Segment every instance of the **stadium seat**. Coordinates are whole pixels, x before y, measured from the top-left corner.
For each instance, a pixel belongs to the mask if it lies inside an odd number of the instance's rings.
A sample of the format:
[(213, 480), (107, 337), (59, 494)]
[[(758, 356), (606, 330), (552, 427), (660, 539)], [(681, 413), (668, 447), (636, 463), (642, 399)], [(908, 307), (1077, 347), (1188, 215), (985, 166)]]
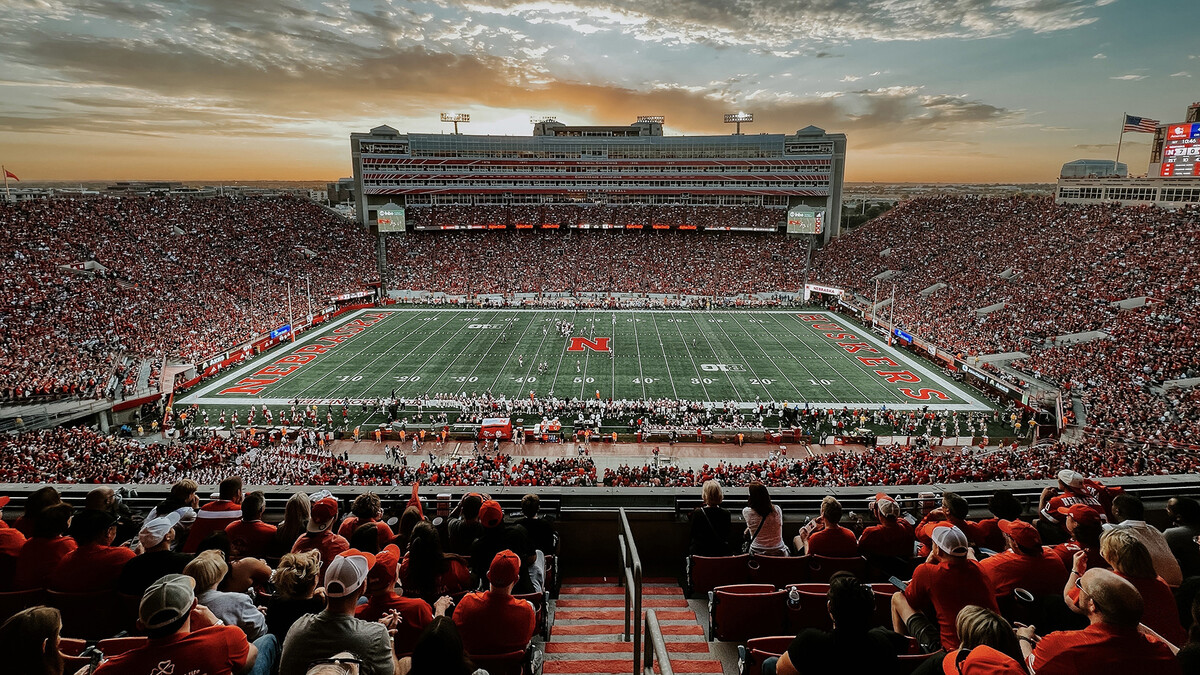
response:
[(115, 602), (118, 607), (119, 616), (123, 627), (131, 633), (140, 633), (137, 627), (138, 616), (138, 612), (141, 600), (141, 596), (115, 593)]
[(716, 587), (733, 584), (741, 584), (750, 581), (748, 563), (750, 557), (747, 553), (738, 555), (718, 557), (692, 556), (687, 557), (687, 571), (686, 591), (689, 596), (701, 595), (705, 596)]
[(114, 594), (108, 591), (77, 593), (63, 593), (52, 591), (46, 591), (47, 604), (60, 610), (63, 623), (62, 634), (69, 637), (93, 641), (112, 636), (126, 628), (121, 617), (115, 616), (111, 610), (115, 604)]
[(898, 661), (898, 666), (894, 675), (911, 675), (915, 669), (934, 654), (902, 654), (897, 657)]
[(39, 588), (30, 590), (6, 592), (0, 593), (0, 623), (17, 613), (29, 607), (39, 605), (44, 603), (45, 592)]
[(63, 673), (74, 673), (85, 667), (89, 666), (91, 661), (91, 655), (87, 656), (81, 655), (87, 647), (87, 640), (71, 638), (60, 638), (59, 650), (63, 655), (64, 668)]
[(470, 658), (477, 668), (485, 671), (490, 675), (541, 675), (542, 669), (542, 651), (531, 644), (526, 649), (497, 655), (485, 655), (471, 654)]
[(777, 590), (769, 584), (741, 584), (716, 587), (710, 594), (708, 640), (718, 639), (727, 641), (744, 642), (752, 638), (780, 634), (783, 630), (786, 618), (786, 590)]
[(781, 589), (791, 585), (808, 583), (811, 579), (810, 562), (807, 557), (755, 556), (757, 568), (750, 570), (750, 580), (755, 583), (767, 583)]
[(543, 640), (550, 641), (551, 627), (548, 610), (549, 606), (549, 592), (545, 590), (541, 593), (513, 594), (514, 598), (521, 599), (529, 601), (534, 608), (535, 612), (535, 631), (542, 636)]
[(746, 644), (738, 648), (739, 658), (738, 670), (740, 675), (761, 675), (762, 664), (767, 658), (778, 657), (784, 653), (796, 637), (787, 635), (753, 638), (748, 640)]
[(806, 628), (815, 628), (828, 631), (832, 629), (832, 621), (827, 606), (829, 585), (825, 583), (808, 583), (795, 585), (800, 595), (800, 602), (797, 608), (788, 607), (787, 613), (790, 630), (797, 634)]
[(875, 601), (875, 619), (876, 625), (887, 627), (891, 625), (891, 603), (893, 595), (898, 589), (893, 585), (889, 583), (872, 583), (868, 585), (871, 587)]
[(827, 583), (834, 573), (841, 571), (848, 571), (853, 573), (861, 579), (865, 570), (866, 560), (861, 557), (851, 557), (839, 558), (816, 555), (803, 556), (808, 561), (809, 573), (809, 581)]
[(106, 659), (144, 646), (147, 642), (148, 638), (141, 636), (129, 636), (127, 637), (118, 637), (101, 640), (97, 643), (97, 647), (104, 655)]

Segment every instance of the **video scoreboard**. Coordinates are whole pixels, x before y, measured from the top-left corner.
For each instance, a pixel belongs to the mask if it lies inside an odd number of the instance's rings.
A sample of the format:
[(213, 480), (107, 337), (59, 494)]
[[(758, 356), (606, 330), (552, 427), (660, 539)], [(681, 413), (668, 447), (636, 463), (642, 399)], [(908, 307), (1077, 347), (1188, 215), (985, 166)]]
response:
[(1200, 176), (1200, 123), (1177, 123), (1167, 125), (1163, 146), (1160, 168), (1160, 177), (1191, 177)]
[(791, 234), (801, 234), (820, 235), (824, 230), (825, 211), (802, 205), (788, 209), (787, 232)]
[(404, 207), (398, 206), (392, 203), (383, 206), (378, 210), (377, 219), (378, 229), (380, 233), (399, 232), (405, 232), (405, 212)]

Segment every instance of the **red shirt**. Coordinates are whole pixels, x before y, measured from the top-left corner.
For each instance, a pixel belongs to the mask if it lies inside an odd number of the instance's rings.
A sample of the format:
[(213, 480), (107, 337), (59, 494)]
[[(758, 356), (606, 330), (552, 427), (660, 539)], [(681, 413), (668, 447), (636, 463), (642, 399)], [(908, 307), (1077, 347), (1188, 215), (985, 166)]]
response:
[(166, 675), (172, 673), (179, 675), (231, 675), (244, 669), (249, 653), (249, 644), (243, 631), (235, 626), (211, 626), (180, 636), (171, 636), (151, 641), (145, 646), (111, 657), (97, 668), (94, 675)]
[(1057, 545), (1050, 550), (1061, 560), (1068, 573), (1073, 567), (1074, 554), (1082, 549), (1087, 555), (1086, 561), (1087, 569), (1097, 568), (1106, 569), (1111, 568), (1100, 554), (1100, 549), (1098, 544), (1092, 547), (1082, 546), (1079, 542), (1072, 540)]
[(320, 551), (322, 581), (324, 572), (332, 560), (339, 554), (349, 549), (349, 544), (345, 538), (333, 533), (330, 528), (318, 533), (307, 532), (299, 536), (291, 549), (290, 553), (300, 553), (315, 549)]
[(1044, 509), (1040, 512), (1040, 516), (1052, 523), (1062, 525), (1066, 518), (1058, 513), (1058, 509), (1064, 509), (1076, 504), (1084, 504), (1096, 510), (1101, 516), (1102, 520), (1107, 520), (1107, 511), (1101, 501), (1101, 494), (1099, 490), (1085, 483), (1083, 487), (1077, 490), (1071, 490), (1058, 494), (1047, 501)]
[(1091, 625), (1082, 630), (1053, 632), (1042, 638), (1028, 658), (1031, 674), (1036, 675), (1071, 675), (1115, 672), (1120, 669), (1128, 669), (1141, 675), (1178, 675), (1182, 668), (1167, 646), (1132, 629), (1120, 629), (1101, 623)]
[(467, 594), (458, 604), (453, 614), (453, 621), (458, 628), (465, 650), (472, 655), (484, 655), (503, 654), (525, 649), (532, 638), (535, 628), (535, 613), (531, 604), (527, 601), (514, 598), (510, 595), (504, 595), (490, 591)]
[[(381, 521), (374, 520), (366, 522), (373, 522), (377, 528), (377, 545), (381, 549), (391, 543), (395, 535), (387, 524)], [(352, 515), (346, 518), (339, 527), (338, 534), (348, 540), (357, 528), (362, 524), (357, 516)]]
[(0, 555), (5, 555), (16, 557), (19, 553), (26, 541), (26, 537), (19, 531), (9, 526), (0, 519)]
[(260, 520), (250, 521), (239, 520), (228, 525), (225, 529), (230, 541), (232, 555), (234, 559), (249, 557), (261, 558), (265, 556), (277, 530), (276, 526), (265, 523)]
[(819, 555), (829, 557), (851, 557), (858, 556), (858, 542), (851, 530), (838, 525), (832, 527), (828, 527), (812, 534), (807, 542), (806, 555)]
[(129, 548), (88, 544), (77, 548), (64, 556), (47, 581), (47, 588), (59, 592), (86, 592), (112, 590), (126, 563), (136, 555)]
[(1050, 550), (1043, 548), (1039, 554), (1029, 555), (1010, 550), (988, 557), (979, 563), (994, 591), (998, 599), (1010, 595), (1015, 588), (1022, 588), (1037, 596), (1061, 595), (1069, 574), (1059, 558)]
[(77, 547), (75, 540), (66, 536), (60, 536), (52, 539), (37, 537), (29, 539), (22, 548), (17, 560), (13, 583), (13, 589), (20, 590), (45, 588), (48, 579), (63, 558)]
[(1118, 574), (1137, 588), (1143, 599), (1144, 608), (1141, 622), (1178, 647), (1188, 643), (1188, 635), (1181, 623), (1177, 604), (1170, 588), (1160, 577), (1149, 579), (1143, 578), (1137, 579)]
[(201, 541), (213, 532), (225, 530), (228, 525), (241, 519), (241, 509), (240, 505), (227, 500), (219, 500), (203, 505), (198, 512), (181, 551), (187, 553), (195, 553)]
[(886, 522), (866, 528), (860, 537), (858, 543), (859, 553), (864, 556), (893, 556), (908, 559), (913, 556), (915, 539), (913, 531), (906, 521), (898, 519), (894, 522)]
[(999, 524), (1000, 518), (994, 517), (973, 523), (977, 539), (976, 544), (984, 548), (999, 552), (1004, 551), (1007, 545), (1002, 532), (999, 528)]
[(377, 621), (386, 611), (395, 610), (400, 613), (401, 620), (395, 636), (395, 650), (397, 654), (411, 653), (424, 628), (432, 621), (432, 612), (428, 604), (421, 599), (405, 597), (388, 590), (387, 592), (368, 596), (368, 603), (356, 606), (355, 617), (365, 621)]
[(998, 612), (995, 596), (978, 562), (964, 558), (950, 560), (941, 560), (936, 563), (923, 563), (917, 567), (903, 595), (913, 608), (938, 621), (942, 646), (948, 652), (960, 646), (955, 624), (958, 613), (966, 605), (976, 605)]
[(928, 556), (931, 551), (932, 540), (931, 536), (932, 530), (941, 525), (952, 525), (958, 527), (972, 544), (978, 544), (978, 529), (975, 524), (955, 517), (943, 515), (940, 519), (932, 513), (924, 518), (915, 528), (916, 539), (921, 543), (921, 548), (917, 555)]

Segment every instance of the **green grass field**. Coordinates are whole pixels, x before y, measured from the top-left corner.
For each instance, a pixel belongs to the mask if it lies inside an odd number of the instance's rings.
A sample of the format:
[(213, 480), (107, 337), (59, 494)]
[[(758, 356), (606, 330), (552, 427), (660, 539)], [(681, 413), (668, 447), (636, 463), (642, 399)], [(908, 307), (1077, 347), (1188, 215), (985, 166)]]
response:
[[(177, 404), (197, 403), (211, 409), (254, 404), (284, 405), (296, 398), (311, 404), (391, 396), (410, 398), (489, 391), (511, 397), (544, 396), (629, 399), (678, 398), (705, 402), (775, 400), (830, 406), (989, 410), (983, 399), (945, 377), (933, 366), (889, 346), (879, 337), (835, 314), (793, 311), (619, 311), (428, 309), (362, 310), (311, 331), (209, 381), (177, 400)], [(574, 322), (573, 340), (558, 334), (555, 320)]]

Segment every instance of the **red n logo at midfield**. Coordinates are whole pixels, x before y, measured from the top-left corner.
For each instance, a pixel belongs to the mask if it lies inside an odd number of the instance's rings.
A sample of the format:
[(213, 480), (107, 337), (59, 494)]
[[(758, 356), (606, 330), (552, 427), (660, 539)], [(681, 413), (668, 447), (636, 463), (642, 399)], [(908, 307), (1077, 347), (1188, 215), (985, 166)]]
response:
[(584, 352), (585, 348), (593, 351), (604, 352), (609, 352), (609, 337), (600, 337), (593, 340), (583, 337), (572, 337), (567, 351), (572, 352)]

